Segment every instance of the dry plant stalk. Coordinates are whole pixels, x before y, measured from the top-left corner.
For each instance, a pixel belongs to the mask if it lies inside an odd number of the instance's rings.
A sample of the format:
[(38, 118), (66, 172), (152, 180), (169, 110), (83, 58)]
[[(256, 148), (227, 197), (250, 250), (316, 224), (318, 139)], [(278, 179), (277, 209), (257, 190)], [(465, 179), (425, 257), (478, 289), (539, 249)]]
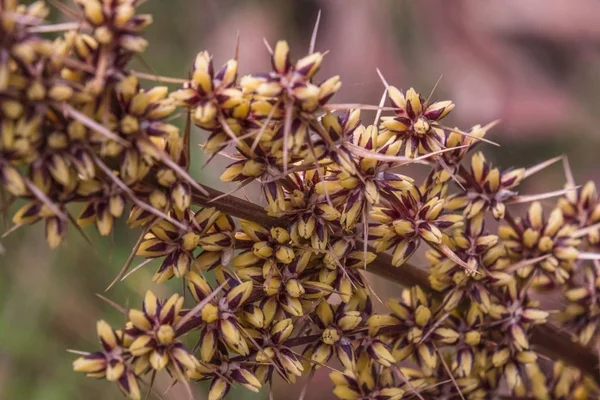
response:
[[(563, 157), (528, 168), (499, 170), (478, 151), (493, 124), (462, 130), (445, 126), (442, 121), (454, 108), (452, 101), (430, 101), (411, 88), (403, 92), (386, 83), (381, 106), (327, 104), (342, 85), (339, 77), (315, 80), (324, 55), (314, 51), (316, 28), (308, 55), (293, 63), (287, 43), (280, 40), (271, 50), (272, 71), (238, 78), (236, 58), (216, 70), (207, 51), (197, 55), (190, 80), (159, 77), (129, 70), (129, 61), (148, 46), (141, 33), (153, 18), (136, 12), (139, 0), (74, 0), (79, 9), (60, 6), (75, 22), (43, 26), (48, 10), (41, 1), (25, 6), (14, 0), (0, 0), (0, 179), (5, 211), (17, 199), (23, 204), (13, 216), (14, 229), (44, 220), (47, 240), (52, 249), (60, 245), (70, 224), (83, 235), (82, 227), (94, 223), (102, 236), (111, 235), (115, 221), (129, 210), (128, 226), (141, 229), (139, 241), (115, 283), (133, 273), (128, 270), (135, 257), (162, 261), (153, 281), (183, 279), (195, 303), (185, 307), (185, 292), (161, 300), (148, 290), (140, 309), (126, 310), (128, 322), (116, 329), (103, 320), (96, 325), (101, 351), (83, 354), (74, 361), (74, 370), (115, 382), (129, 398), (141, 399), (144, 384), (151, 386), (157, 372), (164, 371), (191, 391), (190, 382), (210, 380), (210, 400), (223, 398), (234, 384), (256, 392), (278, 376), (291, 383), (336, 359), (343, 367), (330, 373), (334, 394), (342, 399), (490, 399), (494, 398), (581, 399), (598, 398), (596, 351), (598, 340), (600, 202), (593, 182), (578, 188)], [(263, 207), (201, 185), (189, 176), (190, 122), (210, 133), (202, 148), (211, 158), (226, 151), (234, 161), (221, 175), (222, 182), (259, 183), (267, 203)], [(523, 180), (562, 159), (567, 173), (566, 189), (530, 196), (519, 195), (517, 188)], [(388, 313), (373, 312), (374, 294), (363, 272), (377, 273), (406, 287), (398, 298), (387, 299)], [(562, 291), (567, 305), (553, 322), (531, 294), (548, 288)], [(421, 184), (397, 171), (414, 162), (431, 171)], [(421, 269), (407, 263), (419, 247), (425, 247), (429, 265)], [(179, 109), (190, 118), (184, 133), (167, 121)], [(139, 78), (182, 85), (172, 92), (165, 86), (140, 87)], [(510, 204), (532, 202), (526, 216), (512, 216)], [(361, 124), (362, 109), (378, 110), (374, 123)], [(79, 218), (71, 217), (69, 204), (86, 204)], [(487, 218), (502, 221), (497, 233), (486, 229)], [(544, 210), (539, 200), (559, 198), (553, 210)], [(191, 334), (198, 345), (188, 348), (180, 338)], [(50, 32), (60, 32), (54, 41), (41, 36)], [(211, 285), (205, 276), (211, 270), (217, 281)]]

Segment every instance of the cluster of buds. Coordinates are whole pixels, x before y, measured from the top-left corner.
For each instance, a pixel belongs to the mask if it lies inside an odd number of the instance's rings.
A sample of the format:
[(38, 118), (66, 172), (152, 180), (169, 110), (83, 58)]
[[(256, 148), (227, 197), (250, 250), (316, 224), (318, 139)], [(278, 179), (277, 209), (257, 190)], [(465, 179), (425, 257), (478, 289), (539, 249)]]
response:
[(159, 301), (153, 293), (148, 291), (145, 297), (142, 310), (131, 309), (128, 314), (128, 321), (123, 329), (117, 330), (112, 328), (104, 321), (99, 321), (97, 327), (99, 340), (104, 351), (86, 354), (74, 361), (73, 366), (75, 370), (83, 372), (92, 377), (105, 378), (109, 381), (116, 381), (120, 389), (131, 398), (141, 398), (139, 376), (154, 371), (168, 370), (171, 375), (183, 379), (183, 372), (195, 368), (199, 363), (197, 359), (185, 349), (182, 343), (178, 340), (177, 327), (181, 319), (181, 310), (184, 298), (175, 294), (165, 302)]
[(445, 140), (446, 133), (439, 121), (449, 114), (456, 106), (450, 101), (439, 101), (430, 104), (427, 100), (412, 87), (404, 93), (394, 87), (389, 87), (388, 92), (391, 104), (395, 109), (395, 117), (384, 117), (381, 124), (382, 136), (379, 140), (382, 144), (391, 139), (401, 141), (406, 157), (413, 157), (418, 154), (427, 154), (441, 149)]
[[(285, 40), (270, 48), (272, 71), (238, 78), (238, 60), (230, 59), (217, 72), (207, 51), (197, 54), (189, 80), (158, 79), (183, 86), (171, 91), (167, 86), (141, 87), (139, 79), (148, 77), (129, 69), (128, 62), (148, 45), (141, 35), (152, 17), (135, 13), (139, 0), (76, 0), (84, 19), (75, 24), (41, 25), (48, 12), (41, 2), (18, 6), (15, 0), (0, 0), (0, 189), (10, 201), (25, 200), (13, 216), (14, 228), (44, 220), (50, 247), (60, 246), (70, 223), (79, 231), (94, 223), (101, 235), (111, 235), (116, 219), (128, 215), (127, 224), (142, 231), (126, 267), (114, 282), (124, 277), (134, 256), (162, 261), (152, 280), (158, 283), (181, 278), (185, 292), (163, 300), (148, 291), (141, 308), (127, 311), (127, 323), (119, 330), (102, 321), (97, 326), (102, 351), (84, 354), (74, 362), (74, 369), (115, 383), (128, 397), (139, 400), (146, 377), (164, 371), (189, 389), (192, 382), (210, 381), (209, 400), (224, 398), (234, 384), (256, 392), (279, 377), (290, 383), (334, 362), (344, 368), (331, 374), (334, 394), (342, 399), (396, 400), (404, 398), (489, 399), (501, 396), (544, 399), (596, 398), (600, 393), (595, 381), (577, 367), (539, 357), (532, 337), (537, 326), (548, 324), (550, 313), (534, 300), (535, 290), (562, 288), (568, 305), (559, 319), (581, 345), (598, 345), (600, 291), (598, 257), (600, 201), (592, 182), (579, 189), (570, 179), (565, 190), (526, 196), (517, 192), (523, 180), (561, 158), (530, 167), (503, 171), (491, 165), (477, 149), (493, 124), (463, 130), (440, 123), (456, 106), (450, 101), (429, 101), (412, 88), (404, 92), (384, 82), (391, 112), (363, 125), (363, 106), (328, 103), (342, 85), (338, 75), (321, 81), (316, 77), (325, 54), (313, 51), (293, 63)], [(234, 160), (221, 175), (222, 182), (260, 185), (267, 204), (260, 206), (205, 188), (189, 176), (191, 124), (209, 132), (203, 150), (212, 158), (222, 153)], [(388, 312), (376, 312), (373, 299), (379, 299), (363, 273), (377, 271), (409, 287), (387, 302)], [(421, 273), (407, 261), (424, 246), (430, 266), (419, 285), (401, 279), (404, 270)], [(398, 169), (415, 162), (430, 169), (422, 185)], [(190, 126), (182, 133), (168, 121), (178, 108), (189, 115)], [(533, 201), (524, 217), (514, 216), (509, 205)], [(71, 203), (85, 203), (79, 219), (70, 216)], [(502, 221), (496, 233), (485, 225), (486, 216)], [(545, 211), (539, 200), (559, 197), (555, 207)], [(40, 35), (55, 30), (64, 32), (51, 42)], [(470, 168), (461, 165), (470, 156)]]
[(525, 279), (532, 277), (536, 280), (536, 284), (564, 283), (571, 276), (578, 260), (579, 252), (577, 248), (581, 241), (575, 236), (576, 226), (565, 224), (562, 212), (559, 208), (554, 209), (545, 221), (542, 206), (540, 202), (535, 202), (530, 205), (527, 215), (523, 219), (519, 218), (514, 221), (512, 225), (505, 225), (500, 228), (499, 235), (503, 242), (511, 259), (522, 264), (516, 271), (517, 276)]
[[(190, 187), (176, 184), (191, 179), (180, 165), (182, 142), (178, 128), (166, 122), (166, 118), (176, 109), (175, 101), (169, 97), (167, 87), (160, 86), (142, 89), (136, 76), (127, 69), (130, 59), (145, 48), (145, 40), (139, 35), (152, 20), (150, 16), (136, 14), (137, 1), (116, 1), (78, 0), (84, 20), (74, 28), (67, 24), (40, 26), (48, 11), (40, 1), (27, 7), (8, 1), (0, 3), (0, 19), (3, 31), (3, 44), (0, 71), (2, 96), (0, 162), (0, 179), (12, 202), (19, 198), (26, 199), (25, 204), (14, 214), (13, 222), (19, 226), (45, 219), (47, 240), (52, 248), (61, 244), (70, 221), (77, 221), (76, 228), (95, 222), (101, 235), (110, 235), (115, 220), (125, 214), (127, 199), (135, 203), (134, 215), (140, 209), (153, 217), (169, 218), (169, 214), (179, 217), (189, 209)], [(76, 202), (88, 203), (79, 219), (71, 217), (67, 204)], [(68, 29), (52, 41), (43, 38), (37, 31), (59, 31)], [(174, 178), (168, 179), (169, 171)]]

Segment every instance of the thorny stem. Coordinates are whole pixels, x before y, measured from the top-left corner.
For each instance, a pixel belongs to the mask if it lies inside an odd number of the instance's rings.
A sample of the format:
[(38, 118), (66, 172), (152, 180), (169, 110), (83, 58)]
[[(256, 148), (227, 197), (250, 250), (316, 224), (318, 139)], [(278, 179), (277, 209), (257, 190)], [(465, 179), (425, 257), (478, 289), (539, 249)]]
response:
[[(532, 344), (540, 354), (548, 357), (561, 359), (585, 372), (594, 378), (598, 379), (598, 362), (593, 349), (572, 341), (570, 335), (550, 323), (532, 327)], [(262, 207), (231, 195), (222, 197), (218, 202), (208, 203), (213, 198), (224, 194), (217, 190), (204, 186), (210, 198), (196, 192), (192, 196), (193, 203), (197, 205), (213, 207), (232, 216), (254, 222), (266, 227), (283, 226), (287, 221), (269, 216)], [(391, 281), (406, 287), (418, 285), (434, 296), (439, 296), (429, 285), (428, 275), (423, 269), (407, 263), (399, 267), (394, 267), (391, 262), (393, 257), (386, 253), (379, 253), (376, 258), (368, 267), (367, 271)], [(293, 339), (293, 346), (309, 343), (315, 340), (311, 335)], [(183, 326), (181, 330), (189, 330), (193, 329), (192, 323), (198, 324), (198, 321), (189, 321), (187, 326)], [(357, 246), (362, 247), (362, 242), (357, 240)], [(370, 251), (374, 250), (369, 247)]]

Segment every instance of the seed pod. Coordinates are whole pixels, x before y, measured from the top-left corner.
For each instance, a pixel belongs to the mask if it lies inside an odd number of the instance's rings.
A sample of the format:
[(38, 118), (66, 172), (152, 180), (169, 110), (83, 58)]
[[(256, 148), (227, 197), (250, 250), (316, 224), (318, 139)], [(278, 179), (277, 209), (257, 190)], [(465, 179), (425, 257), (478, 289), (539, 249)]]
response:
[(278, 41), (274, 49), (272, 59), (273, 68), (280, 74), (285, 74), (291, 66), (289, 56), (290, 51), (289, 46), (286, 41)]
[(210, 388), (209, 386), (208, 400), (218, 400), (222, 399), (226, 396), (232, 386), (222, 378), (215, 378), (211, 383)]
[(249, 353), (249, 349), (245, 339), (242, 336), (240, 331), (234, 322), (229, 319), (225, 319), (221, 321), (219, 328), (223, 339), (228, 346), (235, 350), (238, 354), (242, 355), (246, 355)]
[(316, 346), (316, 347), (313, 351), (310, 359), (314, 364), (316, 369), (321, 367), (319, 366), (326, 364), (329, 360), (333, 353), (333, 349), (330, 343), (324, 343)]
[(182, 212), (186, 210), (190, 207), (191, 201), (191, 190), (189, 185), (185, 182), (177, 182), (171, 190), (171, 199), (175, 208)]
[(23, 178), (19, 173), (17, 169), (9, 165), (5, 165), (0, 168), (0, 180), (9, 192), (13, 195), (19, 197), (25, 196), (28, 192)]
[(374, 341), (367, 349), (368, 354), (373, 358), (373, 360), (385, 367), (389, 367), (396, 362), (394, 358), (384, 343), (379, 341)]
[(342, 331), (349, 331), (355, 329), (362, 321), (362, 317), (359, 311), (347, 311), (338, 321), (338, 325)]
[(253, 283), (251, 281), (247, 281), (240, 284), (232, 288), (227, 294), (226, 298), (230, 309), (234, 310), (238, 308), (244, 304), (250, 296), (252, 292), (253, 287)]
[(260, 307), (253, 305), (248, 305), (244, 307), (242, 314), (246, 322), (253, 327), (259, 329), (265, 327), (265, 318), (262, 310)]
[(260, 381), (250, 372), (248, 370), (240, 368), (232, 371), (231, 375), (234, 380), (249, 390), (255, 392), (259, 392), (261, 385)]
[(66, 227), (61, 219), (57, 217), (51, 217), (46, 219), (46, 239), (51, 249), (57, 248), (62, 242), (65, 236), (66, 232)]

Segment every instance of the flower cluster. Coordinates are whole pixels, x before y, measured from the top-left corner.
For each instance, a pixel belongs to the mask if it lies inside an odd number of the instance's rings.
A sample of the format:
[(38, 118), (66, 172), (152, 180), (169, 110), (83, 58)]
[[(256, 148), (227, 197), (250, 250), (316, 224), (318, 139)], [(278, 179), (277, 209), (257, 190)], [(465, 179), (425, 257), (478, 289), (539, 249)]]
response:
[[(279, 377), (290, 383), (336, 361), (343, 369), (331, 373), (333, 393), (341, 399), (459, 398), (477, 400), (505, 396), (542, 399), (596, 398), (600, 392), (595, 380), (576, 366), (539, 356), (534, 334), (551, 316), (533, 296), (538, 289), (563, 288), (568, 305), (559, 320), (583, 346), (598, 343), (600, 294), (598, 254), (600, 202), (592, 182), (579, 189), (571, 181), (564, 190), (529, 196), (518, 195), (521, 182), (560, 158), (533, 167), (500, 171), (477, 152), (492, 124), (463, 130), (440, 123), (456, 106), (450, 101), (430, 101), (412, 88), (402, 91), (384, 82), (389, 108), (380, 106), (374, 122), (362, 123), (367, 106), (330, 104), (341, 85), (340, 77), (317, 78), (325, 53), (312, 51), (294, 62), (287, 42), (279, 41), (270, 51), (273, 71), (238, 77), (238, 59), (229, 60), (217, 71), (208, 52), (198, 53), (189, 80), (156, 78), (181, 85), (171, 91), (167, 86), (141, 87), (139, 80), (149, 76), (130, 70), (128, 62), (148, 45), (141, 34), (152, 18), (137, 13), (137, 0), (76, 0), (84, 19), (76, 24), (41, 25), (48, 11), (40, 1), (26, 7), (9, 0), (0, 0), (0, 188), (12, 201), (25, 200), (13, 216), (14, 228), (44, 220), (49, 246), (60, 246), (69, 225), (83, 233), (83, 226), (94, 223), (101, 235), (111, 235), (116, 219), (127, 215), (128, 226), (142, 230), (128, 263), (114, 282), (124, 277), (134, 256), (161, 261), (153, 280), (158, 283), (181, 278), (185, 292), (163, 300), (148, 291), (141, 308), (128, 310), (126, 324), (118, 330), (102, 320), (96, 325), (102, 351), (82, 354), (74, 363), (74, 370), (114, 382), (130, 398), (140, 400), (147, 376), (163, 371), (189, 389), (191, 382), (210, 381), (209, 400), (222, 399), (235, 384), (256, 392)], [(190, 126), (183, 132), (168, 122), (178, 108), (194, 125), (208, 132), (203, 148), (210, 159), (225, 152), (233, 161), (220, 176), (223, 182), (260, 185), (266, 204), (261, 207), (204, 187), (189, 176)], [(374, 271), (409, 287), (386, 303), (388, 312), (375, 312), (373, 291), (364, 273)], [(421, 164), (430, 171), (422, 183), (398, 171), (408, 164)], [(425, 249), (429, 267), (425, 273), (407, 262), (420, 249)], [(532, 202), (524, 217), (513, 216), (510, 204)], [(546, 210), (538, 200), (559, 196), (555, 208)], [(70, 216), (71, 203), (84, 203), (80, 218)], [(39, 33), (55, 30), (64, 32), (51, 42)], [(497, 230), (485, 220), (488, 215), (502, 222)], [(461, 165), (470, 156), (470, 167)]]

